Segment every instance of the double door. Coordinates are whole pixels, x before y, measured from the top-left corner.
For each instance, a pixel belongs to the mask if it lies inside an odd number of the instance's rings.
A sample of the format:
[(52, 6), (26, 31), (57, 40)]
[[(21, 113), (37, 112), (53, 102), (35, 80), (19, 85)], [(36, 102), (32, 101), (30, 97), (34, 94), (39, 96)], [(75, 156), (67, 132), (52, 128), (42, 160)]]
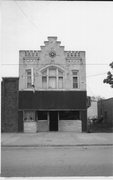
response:
[(58, 131), (58, 112), (56, 111), (38, 111), (37, 114), (37, 131), (40, 132), (54, 131)]

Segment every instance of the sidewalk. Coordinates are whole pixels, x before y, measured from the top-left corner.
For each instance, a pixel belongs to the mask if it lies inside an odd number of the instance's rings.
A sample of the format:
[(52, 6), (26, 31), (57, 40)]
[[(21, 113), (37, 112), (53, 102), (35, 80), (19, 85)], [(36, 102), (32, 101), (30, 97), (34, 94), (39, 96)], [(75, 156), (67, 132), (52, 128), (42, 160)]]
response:
[(32, 134), (22, 133), (2, 133), (1, 136), (1, 143), (2, 147), (24, 147), (31, 147), (50, 146), (96, 146), (113, 145), (113, 133), (83, 133), (65, 132), (41, 132), (39, 133)]

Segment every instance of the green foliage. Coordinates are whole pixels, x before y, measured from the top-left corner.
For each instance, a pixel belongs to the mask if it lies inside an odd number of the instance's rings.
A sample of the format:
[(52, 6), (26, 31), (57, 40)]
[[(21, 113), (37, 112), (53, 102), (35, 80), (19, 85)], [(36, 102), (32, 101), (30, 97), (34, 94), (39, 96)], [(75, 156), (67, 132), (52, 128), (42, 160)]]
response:
[[(110, 84), (110, 85), (113, 89), (113, 74), (109, 71), (107, 74), (107, 78), (102, 81), (105, 83)], [(109, 66), (113, 69), (113, 62), (111, 63), (110, 64)]]

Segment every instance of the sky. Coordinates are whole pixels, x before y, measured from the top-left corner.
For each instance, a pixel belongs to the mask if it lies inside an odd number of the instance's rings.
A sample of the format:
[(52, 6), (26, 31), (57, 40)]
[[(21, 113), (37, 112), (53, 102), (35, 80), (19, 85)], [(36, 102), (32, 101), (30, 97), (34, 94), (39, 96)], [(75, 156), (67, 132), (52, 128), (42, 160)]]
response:
[(113, 60), (113, 2), (93, 2), (55, 1), (2, 1), (1, 6), (1, 53), (1, 77), (19, 77), (19, 50), (40, 50), (40, 46), (44, 45), (44, 41), (46, 41), (48, 36), (57, 36), (59, 41), (61, 41), (61, 45), (65, 46), (65, 50), (86, 51), (86, 66), (87, 88), (87, 94), (90, 96), (98, 96), (106, 98), (110, 98), (113, 97), (113, 89), (107, 84), (103, 84), (103, 79), (106, 78), (108, 71), (112, 71), (109, 65)]

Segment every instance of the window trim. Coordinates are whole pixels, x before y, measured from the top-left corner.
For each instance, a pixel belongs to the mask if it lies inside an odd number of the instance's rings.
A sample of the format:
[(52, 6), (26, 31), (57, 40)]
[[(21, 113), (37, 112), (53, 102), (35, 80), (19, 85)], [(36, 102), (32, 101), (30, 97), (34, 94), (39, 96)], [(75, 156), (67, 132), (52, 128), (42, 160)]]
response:
[[(80, 89), (80, 83), (79, 70), (75, 70), (77, 69), (73, 70), (72, 71), (72, 87), (75, 91), (75, 89)], [(75, 83), (79, 86), (77, 87), (78, 88), (74, 87), (74, 77), (77, 78), (77, 83)], [(73, 74), (75, 72), (78, 74)]]
[[(26, 83), (26, 87), (27, 89), (31, 89), (34, 83), (34, 79), (33, 68), (28, 68), (26, 69), (25, 69)], [(27, 70), (28, 72), (30, 69), (30, 75), (27, 74)], [(29, 83), (28, 80), (29, 76), (31, 80), (30, 81)], [(28, 83), (32, 85), (30, 86), (28, 86)]]
[[(41, 72), (42, 78), (45, 77), (47, 77), (47, 87), (45, 88), (43, 88), (43, 80), (42, 83), (42, 89), (51, 90), (57, 90), (55, 89), (60, 90), (64, 89), (63, 85), (64, 87), (64, 70), (57, 66), (49, 66), (47, 67), (42, 69)], [(56, 87), (54, 88), (49, 87), (49, 78), (53, 78), (51, 77), (56, 78)], [(63, 83), (62, 88), (59, 88), (59, 77), (62, 77), (63, 79)], [(51, 75), (49, 74), (49, 70), (52, 69), (52, 68), (56, 70), (56, 75)], [(43, 75), (43, 73), (46, 69), (47, 73), (47, 75)], [(62, 72), (62, 75), (59, 75), (59, 71)]]

